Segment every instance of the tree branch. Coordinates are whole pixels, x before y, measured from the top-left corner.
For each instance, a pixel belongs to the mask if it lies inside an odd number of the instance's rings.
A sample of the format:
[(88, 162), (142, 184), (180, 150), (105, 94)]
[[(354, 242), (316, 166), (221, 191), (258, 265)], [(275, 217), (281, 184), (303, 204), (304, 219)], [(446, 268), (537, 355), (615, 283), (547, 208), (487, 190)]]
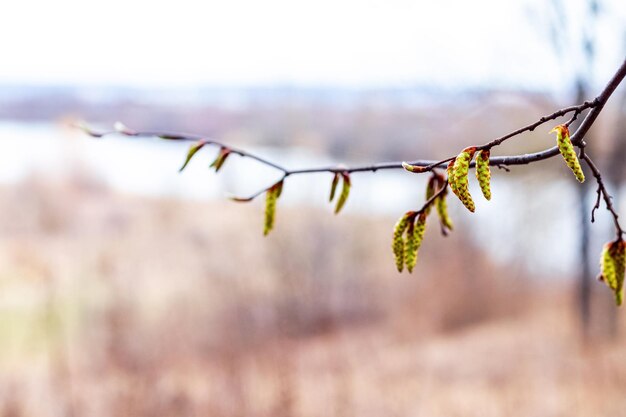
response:
[[(531, 131), (548, 122), (572, 113), (571, 118), (564, 124), (568, 126), (584, 111), (589, 110), (580, 126), (571, 137), (572, 143), (581, 149), (581, 155), (591, 170), (598, 184), (596, 203), (592, 211), (592, 221), (595, 221), (595, 210), (599, 208), (601, 197), (603, 197), (608, 211), (612, 214), (619, 240), (625, 234), (624, 230), (619, 223), (618, 215), (611, 202), (611, 197), (607, 191), (600, 172), (588, 155), (584, 151), (585, 146), (584, 137), (602, 111), (607, 101), (626, 76), (626, 58), (614, 75), (597, 97), (581, 104), (563, 108), (541, 118), (536, 121), (479, 146), (474, 146), (475, 150), (489, 150), (512, 138)], [(340, 166), (333, 166), (299, 169), (290, 169), (250, 152), (235, 148), (215, 140), (206, 139), (201, 135), (172, 133), (155, 131), (136, 131), (128, 128), (120, 123), (116, 123), (114, 130), (101, 132), (95, 131), (84, 125), (77, 126), (88, 134), (98, 138), (113, 134), (120, 134), (133, 137), (157, 137), (168, 140), (203, 142), (203, 145), (214, 145), (245, 158), (251, 159), (282, 172), (281, 181), (292, 175), (320, 173), (340, 173), (375, 172), (379, 170), (402, 169), (405, 162), (390, 162), (348, 167)], [(539, 152), (518, 155), (494, 157), (489, 159), (489, 165), (508, 170), (509, 165), (525, 165), (550, 158), (559, 154), (559, 149), (555, 146)], [(415, 167), (420, 167), (413, 172), (425, 172), (432, 171), (455, 159), (455, 155), (439, 161), (427, 160), (417, 160), (407, 163)], [(426, 202), (419, 212), (422, 212), (432, 205), (438, 196), (445, 192), (448, 185), (448, 180), (438, 192)], [(250, 201), (268, 190), (271, 186), (257, 192), (246, 198), (233, 198), (237, 201)], [(474, 167), (476, 162), (472, 162), (470, 167)]]
[[(151, 131), (136, 131), (129, 129), (122, 125), (118, 125), (116, 130), (100, 132), (93, 130), (86, 126), (82, 125), (79, 127), (91, 136), (99, 138), (112, 134), (120, 134), (137, 137), (157, 137), (170, 140), (193, 141), (205, 140), (207, 144), (211, 144), (229, 149), (232, 153), (255, 160), (258, 162), (283, 172), (284, 176), (325, 172), (336, 173), (375, 172), (379, 170), (402, 169), (402, 162), (388, 162), (349, 167), (332, 166), (290, 170), (285, 167), (250, 152), (235, 148), (215, 140), (207, 140), (202, 136), (194, 134), (186, 134)], [(488, 149), (498, 146), (507, 140), (526, 132), (533, 131), (541, 125), (573, 112), (573, 117), (565, 124), (569, 126), (584, 110), (591, 109), (576, 132), (570, 138), (575, 145), (581, 145), (585, 135), (593, 124), (611, 95), (626, 76), (626, 58), (617, 71), (598, 96), (594, 99), (581, 104), (560, 109), (551, 114), (542, 117), (536, 121), (482, 145), (476, 146), (477, 150)], [(558, 154), (558, 147), (553, 147), (543, 151), (521, 155), (494, 157), (490, 159), (490, 166), (524, 165), (553, 157)], [(412, 165), (423, 167), (422, 173), (440, 167), (455, 158), (453, 156), (439, 161), (429, 160), (415, 160), (408, 163)]]
[(587, 164), (595, 177), (597, 184), (597, 191), (596, 189), (597, 197), (596, 202), (591, 213), (591, 221), (595, 223), (595, 212), (600, 206), (601, 198), (603, 198), (607, 209), (612, 216), (618, 240), (621, 240), (625, 233), (619, 222), (619, 216), (612, 203), (612, 197), (608, 192), (604, 183), (601, 173), (584, 149), (581, 153), (581, 157)]

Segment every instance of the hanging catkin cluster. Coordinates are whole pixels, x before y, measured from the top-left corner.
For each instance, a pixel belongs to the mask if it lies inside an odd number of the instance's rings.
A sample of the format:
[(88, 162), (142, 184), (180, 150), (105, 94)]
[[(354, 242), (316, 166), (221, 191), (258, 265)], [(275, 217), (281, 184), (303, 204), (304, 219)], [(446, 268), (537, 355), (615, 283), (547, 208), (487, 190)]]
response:
[(273, 229), (274, 225), (275, 215), (276, 203), (282, 192), (283, 186), (283, 181), (281, 180), (269, 188), (266, 192), (265, 216), (264, 225), (264, 235), (268, 235), (269, 232)]
[(416, 264), (418, 253), (420, 247), (424, 236), (427, 216), (425, 212), (420, 213), (412, 211), (409, 211), (402, 216), (395, 225), (393, 235), (392, 247), (395, 259), (396, 266), (399, 272), (403, 270), (405, 265), (410, 273)]
[(556, 133), (557, 137), (557, 146), (567, 165), (572, 171), (579, 182), (584, 182), (585, 178), (573, 145), (570, 139), (569, 130), (567, 125), (563, 124), (554, 127), (549, 133)]
[(599, 279), (605, 283), (614, 293), (617, 306), (622, 305), (623, 297), (623, 288), (626, 264), (626, 242), (621, 239), (605, 244), (600, 259), (601, 272)]
[(421, 211), (410, 211), (405, 213), (396, 223), (393, 233), (392, 248), (397, 269), (401, 273), (405, 265), (408, 271), (412, 272), (416, 264), (418, 257), (418, 252), (424, 237), (427, 217), (431, 211), (433, 205), (435, 205), (439, 218), (443, 234), (452, 229), (453, 225), (447, 210), (446, 195), (446, 182), (443, 176), (434, 171), (427, 184), (426, 191), (426, 203)]
[(477, 151), (477, 147), (468, 147), (463, 150), (448, 164), (447, 168), (448, 182), (451, 190), (471, 213), (475, 211), (475, 205), (473, 200), (469, 191), (469, 166), (475, 154), (476, 156), (475, 173), (482, 192), (487, 201), (491, 199), (491, 195), (490, 182), (491, 178), (490, 163), (490, 153), (489, 149), (484, 149)]

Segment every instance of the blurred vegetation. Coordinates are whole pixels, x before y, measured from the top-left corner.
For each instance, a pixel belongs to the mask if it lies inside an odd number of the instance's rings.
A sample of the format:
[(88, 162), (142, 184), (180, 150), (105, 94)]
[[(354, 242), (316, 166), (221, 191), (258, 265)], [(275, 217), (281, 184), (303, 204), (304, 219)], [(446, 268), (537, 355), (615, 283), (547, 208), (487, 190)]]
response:
[(372, 415), (486, 416), (493, 415), (617, 415), (626, 406), (623, 391), (626, 381), (626, 363), (621, 339), (612, 342), (598, 337), (590, 346), (581, 345), (570, 311), (568, 286), (561, 281), (533, 282), (519, 266), (497, 266), (460, 230), (444, 239), (434, 227), (428, 230), (417, 273), (399, 276), (394, 270), (388, 236), (394, 219), (344, 214), (340, 219), (312, 208), (281, 208), (279, 228), (268, 238), (261, 237), (261, 206), (143, 198), (115, 194), (85, 174), (54, 181), (36, 177), (0, 190), (4, 211), (0, 228), (1, 278), (0, 317), (0, 414), (8, 416), (97, 415), (263, 416)]

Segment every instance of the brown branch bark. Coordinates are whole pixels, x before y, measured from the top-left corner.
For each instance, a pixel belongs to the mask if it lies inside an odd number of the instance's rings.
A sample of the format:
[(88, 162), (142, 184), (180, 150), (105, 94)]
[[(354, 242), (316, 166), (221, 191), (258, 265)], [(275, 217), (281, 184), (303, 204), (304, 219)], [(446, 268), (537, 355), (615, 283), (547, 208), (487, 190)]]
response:
[[(586, 134), (594, 123), (610, 97), (626, 76), (626, 58), (598, 96), (592, 100), (576, 105), (560, 109), (531, 123), (475, 148), (489, 150), (512, 138), (531, 131), (548, 122), (572, 113), (572, 117), (565, 124), (569, 126), (584, 111), (589, 110), (580, 126), (571, 137), (572, 143), (581, 149), (581, 156), (590, 167), (598, 184), (598, 200), (593, 215), (599, 204), (600, 196), (603, 196), (608, 209), (613, 215), (618, 236), (622, 237), (624, 231), (619, 224), (617, 213), (613, 207), (600, 172), (589, 157), (584, 152), (585, 143), (584, 139)], [(117, 123), (115, 130), (100, 132), (91, 129), (85, 125), (78, 126), (91, 136), (99, 138), (113, 134), (120, 134), (133, 137), (157, 137), (169, 140), (192, 141), (196, 142), (202, 140), (205, 144), (218, 146), (242, 157), (251, 159), (282, 172), (283, 176), (281, 180), (293, 175), (320, 173), (342, 173), (375, 172), (380, 170), (403, 169), (403, 162), (390, 162), (348, 167), (338, 166), (333, 166), (299, 169), (290, 169), (250, 152), (232, 147), (219, 141), (207, 139), (200, 135), (162, 132), (142, 131), (135, 131)], [(508, 156), (498, 156), (490, 158), (489, 164), (501, 168), (513, 165), (525, 165), (550, 158), (560, 153), (556, 146), (539, 152)], [(427, 160), (415, 160), (408, 163), (412, 165), (425, 168), (419, 172), (427, 172), (441, 167), (456, 157), (452, 156), (439, 161)], [(249, 197), (236, 199), (240, 201), (250, 201), (267, 190), (263, 188)], [(422, 210), (434, 201), (434, 198), (426, 202)], [(444, 192), (447, 184), (439, 192)], [(475, 165), (472, 161), (471, 168)]]

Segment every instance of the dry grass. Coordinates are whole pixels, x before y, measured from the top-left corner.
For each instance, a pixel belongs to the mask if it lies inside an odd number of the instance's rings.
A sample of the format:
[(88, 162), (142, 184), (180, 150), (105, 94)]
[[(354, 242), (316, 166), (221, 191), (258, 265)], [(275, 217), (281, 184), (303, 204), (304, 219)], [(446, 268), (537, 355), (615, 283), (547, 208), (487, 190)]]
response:
[(211, 204), (133, 198), (112, 194), (90, 181), (51, 183), (34, 179), (17, 187), (0, 190), (3, 206), (0, 233), (0, 415), (11, 416), (207, 416), (622, 416), (626, 407), (626, 357), (622, 340), (598, 339), (582, 345), (564, 284), (539, 288), (518, 271), (496, 266), (459, 233), (444, 240), (431, 228), (415, 276), (395, 274), (389, 248), (390, 219), (336, 217), (315, 210), (279, 208), (277, 230), (266, 240), (261, 235), (261, 208), (255, 205)]

